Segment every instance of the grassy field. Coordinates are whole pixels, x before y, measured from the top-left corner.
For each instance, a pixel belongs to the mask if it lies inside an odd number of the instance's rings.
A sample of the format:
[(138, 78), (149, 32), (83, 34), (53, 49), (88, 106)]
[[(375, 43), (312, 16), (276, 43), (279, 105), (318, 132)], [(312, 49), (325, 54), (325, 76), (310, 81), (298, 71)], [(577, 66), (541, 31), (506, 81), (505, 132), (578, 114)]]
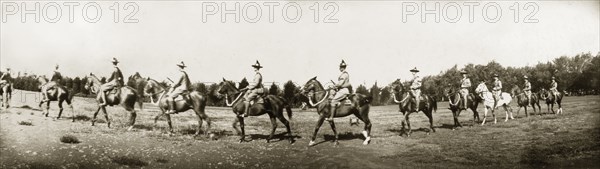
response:
[[(471, 128), (472, 111), (463, 112), (459, 119), (465, 127), (451, 131), (453, 123), (451, 112), (447, 108), (448, 102), (440, 102), (438, 111), (434, 115), (434, 126), (438, 132), (427, 135), (428, 121), (422, 113), (410, 115), (413, 133), (410, 137), (400, 136), (400, 116), (396, 106), (371, 107), (370, 117), (373, 124), (371, 145), (362, 145), (362, 123), (357, 126), (349, 126), (348, 117), (335, 120), (340, 134), (340, 146), (333, 146), (331, 129), (327, 123), (323, 125), (316, 140), (319, 144), (313, 147), (306, 147), (317, 120), (314, 110), (302, 111), (295, 108), (292, 123), (293, 135), (297, 141), (290, 145), (287, 141), (276, 139), (270, 143), (265, 143), (271, 127), (268, 116), (250, 117), (246, 120), (246, 133), (251, 140), (244, 143), (237, 143), (238, 138), (231, 126), (235, 115), (227, 108), (206, 108), (213, 123), (212, 132), (216, 133), (216, 140), (193, 136), (197, 123), (196, 115), (190, 111), (172, 116), (176, 135), (167, 134), (168, 127), (164, 119), (154, 123), (152, 119), (159, 111), (150, 104), (145, 104), (145, 112), (138, 112), (137, 122), (133, 131), (125, 131), (129, 114), (120, 107), (107, 108), (113, 127), (108, 129), (101, 113), (98, 117), (100, 122), (91, 127), (90, 117), (97, 107), (92, 99), (74, 98), (76, 122), (70, 122), (70, 109), (66, 109), (61, 120), (43, 117), (32, 95), (16, 92), (12, 102), (13, 108), (0, 111), (0, 168), (216, 168), (417, 168), (454, 168), (475, 167), (512, 168), (600, 168), (600, 96), (567, 97), (563, 100), (564, 114), (559, 115), (549, 114), (531, 116), (527, 119), (522, 111), (516, 119), (503, 122), (504, 112), (497, 113), (499, 120), (498, 124), (488, 123), (484, 126), (476, 125)], [(281, 139), (286, 129), (280, 123), (276, 137)], [(57, 104), (52, 102), (50, 116), (57, 117)], [(543, 113), (547, 107), (542, 105)]]

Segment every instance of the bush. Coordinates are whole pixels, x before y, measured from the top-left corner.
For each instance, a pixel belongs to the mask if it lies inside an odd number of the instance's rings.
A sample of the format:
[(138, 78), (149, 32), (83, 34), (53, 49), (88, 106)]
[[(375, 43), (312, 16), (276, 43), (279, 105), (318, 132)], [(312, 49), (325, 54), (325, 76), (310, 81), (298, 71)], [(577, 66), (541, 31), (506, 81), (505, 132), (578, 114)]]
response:
[(66, 136), (62, 136), (60, 139), (61, 142), (71, 144), (76, 144), (81, 142), (74, 136), (72, 135), (64, 135)]

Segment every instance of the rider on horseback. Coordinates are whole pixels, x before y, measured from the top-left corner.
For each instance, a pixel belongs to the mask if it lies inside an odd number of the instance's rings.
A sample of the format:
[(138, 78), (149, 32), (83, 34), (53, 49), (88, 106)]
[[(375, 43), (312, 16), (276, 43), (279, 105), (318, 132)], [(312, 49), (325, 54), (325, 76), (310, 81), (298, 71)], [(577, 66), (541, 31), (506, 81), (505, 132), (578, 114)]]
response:
[(532, 103), (531, 102), (531, 84), (528, 80), (528, 77), (526, 76), (524, 76), (524, 86), (523, 90), (526, 96), (527, 96), (528, 102)]
[(413, 75), (413, 79), (411, 82), (411, 87), (410, 85), (411, 93), (410, 91), (411, 96), (415, 99), (416, 104), (415, 104), (417, 111), (419, 108), (420, 98), (422, 82), (422, 78), (416, 74), (420, 71), (416, 68), (416, 67), (410, 70), (410, 73), (411, 71)]
[(4, 72), (0, 78), (0, 88), (2, 88), (4, 92), (5, 83), (8, 87), (8, 84), (11, 84), (12, 79), (10, 73), (11, 73), (10, 70), (11, 70), (10, 68), (6, 68), (6, 72)]
[(100, 103), (100, 106), (102, 106), (106, 105), (106, 92), (107, 92), (117, 87), (117, 88), (124, 85), (124, 80), (123, 75), (117, 65), (119, 63), (117, 59), (113, 57), (112, 62), (114, 66), (114, 70), (112, 73), (110, 78), (109, 78), (107, 83), (101, 85), (100, 90), (100, 96), (102, 100), (102, 103)]
[(244, 101), (244, 109), (245, 111), (240, 115), (238, 116), (244, 117), (248, 117), (249, 112), (250, 108), (250, 101), (254, 100), (255, 99), (259, 96), (264, 93), (264, 91), (262, 83), (262, 76), (259, 70), (264, 67), (262, 67), (258, 61), (256, 61), (256, 63), (251, 66), (255, 69), (254, 70), (256, 73), (254, 77), (253, 81), (250, 85), (240, 91), (247, 91), (244, 96), (245, 100)]
[(549, 90), (551, 91), (555, 99), (554, 100), (555, 105), (558, 102), (556, 102), (558, 97), (558, 93), (559, 93), (557, 89), (558, 84), (557, 83), (555, 77), (553, 76), (551, 80), (551, 85), (549, 86), (551, 86)]
[(501, 95), (502, 83), (499, 79), (498, 76), (499, 78), (498, 74), (494, 74), (493, 79), (494, 77), (494, 81), (493, 83), (494, 85), (492, 89), (492, 93), (494, 97), (494, 109), (496, 108), (498, 101), (503, 99)]
[(339, 69), (341, 73), (339, 77), (338, 78), (338, 82), (336, 85), (335, 82), (330, 90), (331, 94), (330, 95), (330, 105), (329, 103), (330, 109), (330, 117), (325, 120), (329, 121), (333, 121), (333, 120), (337, 105), (348, 95), (352, 93), (350, 91), (351, 85), (349, 81), (349, 75), (347, 71), (346, 70), (347, 65), (343, 59), (339, 66)]
[(467, 77), (468, 72), (464, 70), (463, 70), (460, 72), (463, 77), (462, 81), (461, 79), (460, 93), (463, 99), (464, 104), (464, 108), (467, 109), (468, 107), (467, 103), (467, 99), (469, 94), (469, 88), (471, 88), (471, 80)]
[(62, 79), (62, 76), (58, 70), (59, 69), (59, 65), (57, 64), (55, 67), (55, 69), (50, 81), (46, 83), (41, 86), (41, 91), (44, 98), (43, 98), (42, 102), (46, 102), (49, 101), (48, 91), (54, 89), (59, 84)]
[(169, 110), (166, 114), (171, 114), (176, 113), (175, 103), (174, 99), (178, 96), (183, 94), (189, 92), (191, 88), (191, 83), (187, 74), (184, 69), (186, 66), (183, 61), (180, 63), (176, 65), (180, 68), (181, 75), (178, 81), (171, 88), (167, 98), (167, 102), (169, 106)]

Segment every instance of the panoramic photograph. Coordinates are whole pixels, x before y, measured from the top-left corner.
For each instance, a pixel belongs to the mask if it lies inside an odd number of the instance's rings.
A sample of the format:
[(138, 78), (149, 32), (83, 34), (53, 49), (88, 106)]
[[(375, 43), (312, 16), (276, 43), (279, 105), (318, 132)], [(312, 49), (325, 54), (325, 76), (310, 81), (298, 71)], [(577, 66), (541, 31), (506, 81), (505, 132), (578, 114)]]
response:
[(462, 1), (358, 0), (324, 1), (320, 0), (280, 1), (227, 0), (217, 1), (183, 0), (99, 1), (1, 0), (0, 6), (0, 169), (158, 168), (226, 168), (299, 168), (304, 169), (327, 168), (375, 169), (428, 168), (600, 168), (600, 0), (550, 1)]

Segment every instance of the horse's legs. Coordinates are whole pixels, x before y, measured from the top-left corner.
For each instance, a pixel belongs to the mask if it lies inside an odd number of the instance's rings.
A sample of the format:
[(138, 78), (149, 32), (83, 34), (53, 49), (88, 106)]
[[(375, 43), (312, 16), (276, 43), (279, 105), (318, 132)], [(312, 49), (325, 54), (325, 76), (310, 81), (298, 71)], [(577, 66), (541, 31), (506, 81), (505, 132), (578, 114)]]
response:
[[(529, 114), (527, 110), (527, 106), (524, 107), (524, 108), (526, 116), (527, 117), (529, 117)], [(518, 110), (517, 112), (517, 117), (518, 115)], [(519, 109), (520, 109), (520, 108), (519, 107)]]
[(240, 141), (239, 141), (240, 143), (244, 141), (245, 139), (245, 129), (244, 118), (242, 117), (238, 117), (238, 120), (240, 124), (241, 132)]
[(488, 109), (489, 109), (485, 104), (484, 106), (484, 116), (483, 120), (481, 124), (483, 126), (485, 124), (487, 117)]
[(335, 124), (333, 121), (329, 121), (329, 123), (334, 134), (334, 145), (339, 145), (338, 138), (338, 134), (336, 129)]
[(369, 144), (371, 139), (370, 137), (372, 124), (369, 119), (368, 114), (364, 114), (358, 119), (361, 119), (365, 124), (364, 129), (362, 133), (365, 138), (364, 142), (363, 140), (363, 145), (365, 145)]
[[(400, 135), (401, 137), (402, 133), (405, 133), (405, 118), (401, 118), (401, 126), (402, 126), (400, 130)], [(405, 113), (401, 112), (404, 117)]]
[(173, 128), (172, 126), (172, 122), (170, 114), (165, 114), (165, 115), (167, 119), (167, 123), (169, 127), (169, 132), (171, 135), (174, 134)]
[(270, 134), (268, 138), (267, 139), (267, 143), (269, 143), (271, 139), (272, 139), (277, 127), (277, 124), (276, 119), (273, 114), (269, 113), (269, 117), (272, 125), (272, 129)]
[(309, 146), (313, 146), (315, 143), (316, 136), (319, 130), (323, 123), (325, 118), (324, 115), (321, 114), (319, 117), (319, 118), (315, 127), (314, 132), (311, 138), (311, 141), (309, 142)]
[(56, 119), (60, 119), (61, 116), (63, 111), (64, 110), (62, 105), (64, 100), (59, 100), (58, 104), (59, 108), (59, 111), (58, 115)]
[(132, 130), (134, 126), (137, 114), (135, 110), (132, 108), (130, 112), (130, 118), (129, 122), (130, 126), (128, 129), (128, 131)]
[(492, 114), (492, 116), (494, 119), (494, 124), (496, 124), (497, 123), (497, 119), (495, 115), (495, 108), (491, 110)]
[[(505, 122), (507, 122), (509, 118), (509, 114), (507, 109), (507, 105), (504, 105), (502, 106), (505, 111)], [(512, 117), (512, 111), (511, 113), (511, 119)]]
[(514, 119), (513, 115), (513, 111), (512, 107), (509, 106), (511, 105), (505, 104), (505, 110), (508, 110), (510, 114), (510, 118), (513, 119)]
[(108, 128), (110, 128), (110, 125), (111, 123), (108, 117), (108, 116), (105, 106), (101, 106), (101, 108), (103, 112), (104, 113)]
[(461, 110), (458, 110), (454, 111), (452, 111), (454, 123), (455, 124), (453, 128), (451, 129), (454, 130), (460, 126), (460, 124), (458, 120), (457, 113), (456, 111), (459, 111)]
[(557, 101), (558, 109), (558, 113), (563, 114), (562, 105), (561, 104), (562, 98), (558, 100)]
[(46, 103), (46, 108), (45, 106), (46, 110), (45, 117), (48, 117), (49, 113), (50, 101), (49, 101), (47, 102)]
[(202, 122), (205, 121), (206, 121), (207, 125), (207, 128), (204, 133), (206, 135), (210, 132), (211, 124), (210, 118), (202, 111), (197, 109), (194, 109), (199, 119), (198, 120), (198, 127), (196, 132), (195, 135), (198, 135), (200, 131), (202, 126)]
[(410, 111), (406, 113), (405, 116), (405, 121), (407, 125), (408, 131), (407, 133), (406, 131), (407, 137), (410, 137), (410, 135), (412, 132), (409, 119), (409, 115), (412, 113)]
[(553, 104), (552, 102), (551, 107), (550, 109), (552, 110), (552, 113), (557, 114), (554, 110), (554, 103)]
[(92, 123), (92, 126), (94, 126), (96, 121), (97, 117), (98, 114), (101, 109), (101, 107), (98, 107), (98, 108), (94, 114), (92, 120), (91, 119)]
[[(282, 113), (281, 115), (276, 117), (285, 125), (289, 139), (290, 143), (294, 143), (294, 139), (293, 139), (291, 130), (290, 126), (289, 121), (285, 119), (285, 118)], [(291, 117), (290, 115), (289, 117)]]
[(526, 106), (520, 106), (519, 104), (518, 109), (516, 113), (517, 118), (519, 114), (522, 107), (525, 107), (524, 109), (525, 109), (526, 118), (527, 116), (528, 118), (527, 111), (526, 110)]
[(234, 122), (232, 124), (232, 128), (234, 128), (234, 129), (239, 136), (241, 133), (242, 132), (238, 129), (237, 125), (240, 121), (239, 122), (239, 118), (235, 118)]
[[(433, 126), (433, 122), (432, 109), (428, 109), (430, 110), (426, 110), (424, 114), (428, 117), (430, 125), (430, 128), (432, 132), (436, 132)], [(427, 134), (429, 135), (429, 131)]]

